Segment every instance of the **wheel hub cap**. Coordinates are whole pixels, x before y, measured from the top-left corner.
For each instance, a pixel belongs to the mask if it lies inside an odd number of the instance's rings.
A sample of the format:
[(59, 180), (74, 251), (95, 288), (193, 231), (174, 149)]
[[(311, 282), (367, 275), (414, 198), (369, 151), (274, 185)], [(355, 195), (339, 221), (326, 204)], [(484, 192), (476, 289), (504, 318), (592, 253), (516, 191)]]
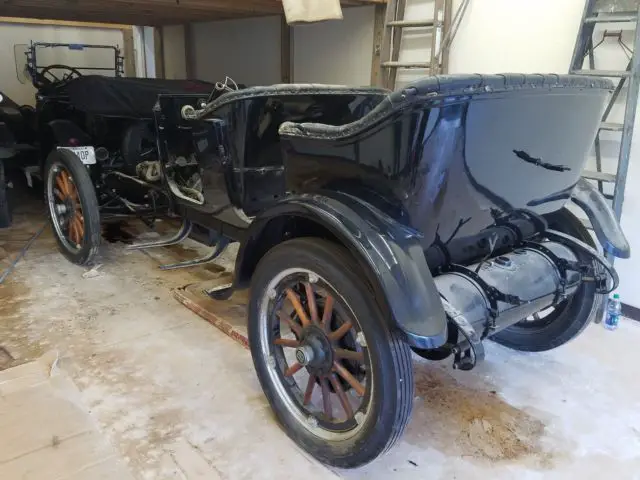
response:
[(295, 352), (296, 359), (299, 363), (308, 368), (315, 373), (329, 372), (333, 363), (332, 346), (329, 339), (324, 331), (316, 326), (312, 325), (304, 329), (302, 335), (300, 345)]
[(309, 365), (313, 361), (314, 357), (314, 352), (312, 347), (308, 345), (304, 345), (297, 348), (295, 354), (296, 360), (304, 366)]

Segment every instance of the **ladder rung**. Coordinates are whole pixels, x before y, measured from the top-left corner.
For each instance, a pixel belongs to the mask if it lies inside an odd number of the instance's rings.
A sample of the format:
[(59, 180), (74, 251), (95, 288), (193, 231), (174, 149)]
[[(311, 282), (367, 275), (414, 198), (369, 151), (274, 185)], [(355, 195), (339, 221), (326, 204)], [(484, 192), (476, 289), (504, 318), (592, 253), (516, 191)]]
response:
[(611, 77), (628, 77), (630, 73), (629, 71), (621, 71), (599, 70), (572, 70), (571, 73), (574, 74), (588, 76)]
[(615, 131), (622, 131), (623, 129), (623, 124), (607, 122), (602, 122), (600, 126), (600, 130)]
[(400, 28), (407, 27), (434, 27), (434, 20), (397, 20), (395, 21), (391, 21), (387, 23), (387, 27), (396, 27)]
[(382, 67), (389, 68), (430, 68), (430, 62), (406, 62), (392, 61), (382, 62)]
[(593, 180), (601, 181), (606, 182), (615, 183), (616, 179), (616, 175), (602, 172), (592, 171), (582, 171), (582, 177)]
[(636, 15), (604, 15), (592, 16), (585, 18), (585, 23), (616, 23), (637, 22), (638, 18)]

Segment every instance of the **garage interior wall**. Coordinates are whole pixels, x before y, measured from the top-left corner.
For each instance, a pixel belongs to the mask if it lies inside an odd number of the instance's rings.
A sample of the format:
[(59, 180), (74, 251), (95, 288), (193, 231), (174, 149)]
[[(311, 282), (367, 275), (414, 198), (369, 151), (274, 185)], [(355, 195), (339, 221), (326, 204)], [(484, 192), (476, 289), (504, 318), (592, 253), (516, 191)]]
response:
[[(565, 73), (568, 69), (584, 6), (584, 0), (471, 0), (451, 50), (449, 68), (450, 73), (548, 72)], [(206, 80), (218, 81), (229, 75), (239, 82), (250, 84), (280, 83), (280, 19), (275, 17), (193, 24), (196, 76)], [(333, 83), (359, 85), (369, 84), (372, 52), (374, 6), (344, 9), (344, 21), (292, 27), (293, 56), (293, 80), (297, 82)], [(623, 209), (622, 225), (632, 246), (632, 259), (615, 261), (621, 278), (621, 285), (619, 289), (623, 302), (640, 308), (640, 298), (633, 292), (640, 270), (640, 223), (635, 218), (640, 210), (640, 189), (633, 188), (640, 182), (640, 125), (636, 125)], [(416, 29), (404, 31), (400, 60), (424, 61), (429, 58), (430, 36)], [(596, 68), (624, 70), (627, 59), (614, 41), (596, 50)], [(601, 135), (603, 154), (603, 171), (615, 173), (619, 134), (606, 132)], [(428, 19), (433, 15), (433, 0), (407, 0), (406, 19)], [(426, 74), (418, 70), (400, 72), (397, 85), (399, 86)], [(625, 106), (621, 102), (613, 110), (609, 121), (621, 122)], [(625, 34), (628, 45), (633, 45), (632, 32)], [(588, 168), (595, 171), (594, 158), (592, 154)], [(454, 2), (454, 10), (461, 1)]]
[[(0, 90), (19, 104), (35, 105), (35, 89), (30, 82), (25, 80), (23, 72), (17, 72), (22, 68), (16, 68), (16, 63), (14, 53), (14, 45), (28, 45), (30, 41), (70, 43), (81, 43), (123, 46), (123, 37), (120, 29), (108, 29), (31, 24), (0, 23), (0, 63), (3, 67), (0, 71)], [(55, 56), (49, 51), (44, 59), (48, 63), (72, 64), (77, 57), (78, 52), (69, 52), (63, 49), (55, 49)], [(23, 67), (25, 63), (21, 56), (20, 61), (21, 67)], [(20, 82), (19, 76), (24, 81)], [(19, 50), (24, 51), (24, 47)]]

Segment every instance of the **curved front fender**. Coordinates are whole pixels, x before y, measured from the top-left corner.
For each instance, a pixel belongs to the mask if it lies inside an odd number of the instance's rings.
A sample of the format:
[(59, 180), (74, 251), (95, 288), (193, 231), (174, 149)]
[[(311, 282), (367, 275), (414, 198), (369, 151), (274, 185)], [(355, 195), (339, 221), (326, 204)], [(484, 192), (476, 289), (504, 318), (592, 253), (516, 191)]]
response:
[[(287, 239), (287, 232), (273, 228), (282, 220), (301, 217), (312, 221), (331, 232), (359, 261), (369, 267), (391, 312), (394, 324), (404, 335), (406, 343), (422, 349), (436, 348), (444, 344), (447, 338), (447, 323), (445, 313), (419, 241), (419, 233), (398, 223), (371, 205), (355, 197), (331, 192), (331, 196), (317, 195), (306, 195), (290, 196), (257, 217), (251, 225), (247, 236), (240, 249), (236, 262), (237, 282), (243, 283), (257, 262), (256, 251), (260, 252), (260, 242), (274, 244)], [(275, 242), (272, 235), (281, 236)]]

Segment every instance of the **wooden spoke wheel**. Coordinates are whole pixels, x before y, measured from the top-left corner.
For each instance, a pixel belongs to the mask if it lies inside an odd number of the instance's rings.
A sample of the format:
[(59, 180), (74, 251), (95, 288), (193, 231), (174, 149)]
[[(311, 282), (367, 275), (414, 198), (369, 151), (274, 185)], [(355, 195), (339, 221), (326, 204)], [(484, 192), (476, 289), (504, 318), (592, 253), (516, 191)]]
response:
[(413, 388), (410, 349), (387, 330), (382, 311), (373, 299), (364, 275), (342, 247), (317, 239), (295, 239), (281, 244), (270, 250), (260, 262), (252, 280), (249, 319), (249, 336), (252, 355), (261, 384), (278, 418), (289, 435), (310, 453), (323, 462), (343, 468), (356, 467), (372, 460), (392, 445), (399, 436), (408, 420), (413, 398)]
[(64, 238), (69, 244), (70, 248), (80, 249), (84, 240), (84, 217), (82, 211), (82, 207), (77, 189), (71, 176), (65, 167), (59, 165), (54, 167), (53, 172), (53, 180), (54, 184), (53, 189), (55, 200), (53, 221), (58, 225)]
[(90, 263), (97, 252), (100, 240), (100, 219), (98, 205), (95, 190), (87, 168), (74, 153), (66, 150), (54, 150), (48, 157), (45, 167), (45, 200), (48, 207), (51, 224), (58, 244), (62, 253), (74, 263), (82, 265)]
[(343, 431), (357, 426), (356, 414), (362, 416), (366, 414), (367, 392), (372, 382), (367, 376), (368, 367), (363, 334), (359, 331), (356, 323), (340, 304), (335, 304), (335, 298), (327, 285), (311, 271), (292, 272), (277, 288), (279, 294), (274, 305), (272, 320), (272, 343), (278, 371), (292, 398), (305, 413), (309, 422), (317, 421), (320, 426), (329, 431)]

